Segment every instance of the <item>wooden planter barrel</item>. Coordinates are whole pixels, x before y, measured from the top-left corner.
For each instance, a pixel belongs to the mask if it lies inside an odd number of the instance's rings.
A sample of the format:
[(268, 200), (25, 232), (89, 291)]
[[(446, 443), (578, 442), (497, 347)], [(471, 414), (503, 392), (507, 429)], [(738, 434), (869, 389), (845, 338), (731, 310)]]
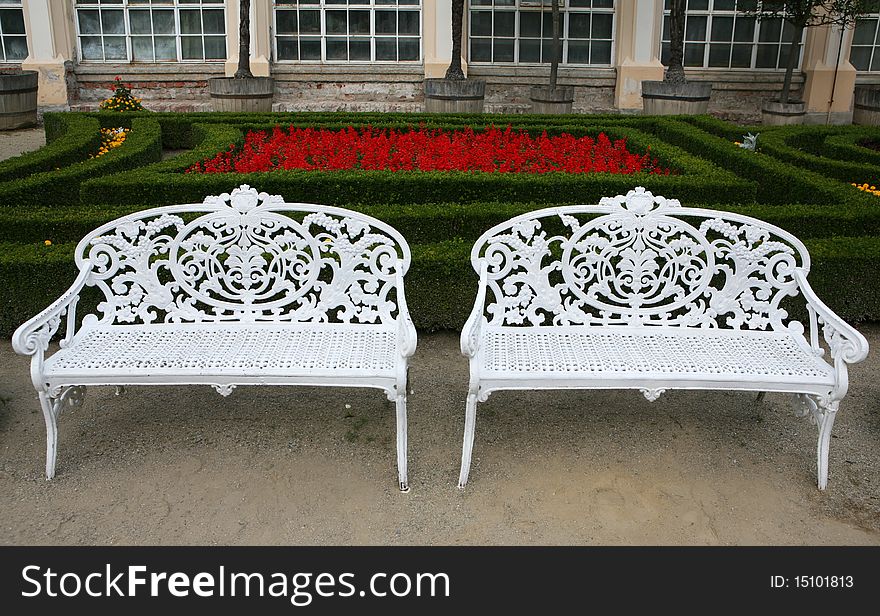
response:
[(872, 126), (880, 126), (880, 88), (873, 86), (856, 86), (855, 89), (853, 111), (853, 124)]
[(0, 130), (9, 130), (37, 125), (37, 107), (38, 73), (34, 71), (16, 71), (8, 73), (0, 73)]
[(558, 86), (554, 88), (547, 86), (535, 86), (530, 88), (531, 113), (540, 114), (571, 114), (574, 97), (574, 87), (570, 86)]
[(762, 107), (762, 124), (771, 126), (788, 125), (798, 125), (803, 123), (806, 111), (806, 104), (802, 101), (790, 101), (784, 104), (777, 101), (767, 101)]
[(243, 78), (224, 77), (208, 79), (210, 97), (211, 97), (214, 111), (243, 112), (271, 112), (274, 90), (274, 79), (270, 77), (261, 77)]
[(431, 113), (482, 113), (485, 94), (485, 80), (477, 79), (451, 80), (447, 79), (426, 79), (424, 83), (425, 91), (425, 111)]
[(649, 115), (698, 115), (707, 113), (712, 87), (712, 83), (700, 82), (673, 83), (662, 81), (642, 81), (642, 95), (644, 114)]

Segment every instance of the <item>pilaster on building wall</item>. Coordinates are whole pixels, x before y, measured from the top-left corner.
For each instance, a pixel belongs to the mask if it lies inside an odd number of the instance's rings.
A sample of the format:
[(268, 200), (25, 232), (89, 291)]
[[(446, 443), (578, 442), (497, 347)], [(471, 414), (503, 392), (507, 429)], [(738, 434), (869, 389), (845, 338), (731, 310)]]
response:
[[(76, 14), (73, 0), (24, 0), (23, 7), (29, 52), (21, 68), (39, 71), (39, 105), (44, 108), (92, 108), (111, 92), (113, 76), (120, 75), (132, 82), (152, 109), (199, 110), (210, 109), (206, 80), (213, 76), (233, 76), (238, 66), (240, 0), (226, 0), (226, 61), (196, 63), (77, 63)], [(274, 0), (251, 0), (251, 70), (254, 75), (276, 77), (276, 109), (320, 109), (418, 111), (423, 105), (422, 79), (443, 77), (452, 57), (451, 0), (422, 0), (422, 62), (393, 64), (335, 64), (276, 62), (273, 56)], [(560, 67), (560, 84), (575, 86), (575, 112), (610, 111), (637, 113), (642, 109), (641, 82), (663, 79), (664, 69), (659, 57), (664, 0), (616, 0), (614, 52), (611, 67)], [(794, 77), (794, 88), (807, 102), (808, 122), (848, 123), (851, 118), (856, 71), (848, 61), (853, 31), (826, 25), (807, 29), (802, 66)], [(777, 95), (782, 81), (782, 71), (703, 69), (686, 69), (689, 79), (713, 82), (711, 111), (733, 119), (756, 119), (762, 102)], [(466, 0), (462, 47), (462, 65), (471, 76), (487, 79), (486, 111), (528, 111), (528, 87), (545, 82), (548, 66), (516, 65), (508, 63), (467, 65), (469, 5)], [(875, 74), (859, 74), (860, 83)]]

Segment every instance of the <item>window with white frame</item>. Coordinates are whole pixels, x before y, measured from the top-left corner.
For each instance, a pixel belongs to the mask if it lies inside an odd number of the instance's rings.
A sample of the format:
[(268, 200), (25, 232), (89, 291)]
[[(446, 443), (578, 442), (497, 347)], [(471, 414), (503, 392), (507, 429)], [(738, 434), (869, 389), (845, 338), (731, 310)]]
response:
[(880, 14), (867, 14), (862, 16), (857, 20), (854, 31), (850, 56), (850, 63), (859, 71), (880, 71)]
[(328, 62), (416, 62), (421, 60), (421, 0), (275, 0), (274, 21), (275, 57), (277, 61)]
[(85, 61), (114, 62), (176, 62), (225, 60), (226, 54), (224, 0), (76, 0), (76, 21), (80, 59)]
[[(469, 0), (469, 62), (502, 64), (506, 63), (523, 64), (549, 63), (552, 59), (552, 0)], [(612, 61), (615, 13), (613, 0), (558, 0), (560, 8), (560, 38), (562, 45), (561, 63), (570, 65), (609, 66)]]
[(18, 63), (25, 59), (28, 54), (27, 41), (21, 0), (0, 0), (0, 48), (0, 62), (13, 63)]
[[(793, 28), (789, 23), (777, 18), (760, 20), (737, 11), (736, 0), (687, 0), (683, 66), (691, 67), (737, 69), (784, 69), (787, 65)], [(666, 0), (664, 16), (661, 53), (661, 63), (668, 64), (670, 50), (669, 0)]]

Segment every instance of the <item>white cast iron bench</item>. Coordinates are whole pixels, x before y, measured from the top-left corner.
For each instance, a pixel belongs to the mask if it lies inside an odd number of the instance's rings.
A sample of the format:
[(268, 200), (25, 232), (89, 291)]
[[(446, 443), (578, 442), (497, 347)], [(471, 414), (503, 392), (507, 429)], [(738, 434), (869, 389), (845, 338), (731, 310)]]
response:
[[(211, 385), (225, 397), (238, 385), (300, 385), (380, 388), (396, 406), (399, 489), (407, 490), (406, 384), (408, 359), (415, 351), (417, 338), (405, 301), (403, 278), (410, 265), (410, 249), (398, 231), (372, 217), (336, 207), (289, 203), (244, 185), (228, 194), (206, 198), (202, 204), (175, 205), (146, 210), (113, 221), (88, 234), (77, 246), (75, 258), (80, 273), (71, 287), (55, 303), (19, 328), (12, 337), (15, 351), (31, 357), (31, 378), (39, 396), (47, 428), (46, 478), (54, 477), (57, 446), (57, 422), (63, 408), (81, 404), (85, 385)], [(96, 315), (86, 315), (77, 327), (76, 306), (84, 287), (95, 286), (104, 294)], [(50, 340), (66, 316), (66, 329), (60, 350), (46, 358)]]
[[(750, 217), (711, 210), (681, 207), (678, 201), (655, 196), (639, 187), (624, 196), (602, 199), (599, 205), (581, 205), (544, 209), (516, 217), (485, 232), (474, 245), (470, 259), (480, 278), (475, 306), (461, 334), (461, 350), (470, 360), (470, 377), (459, 488), (468, 482), (475, 428), (476, 406), (496, 390), (638, 388), (650, 402), (669, 389), (736, 390), (793, 393), (801, 415), (809, 415), (818, 427), (818, 487), (824, 489), (827, 483), (829, 441), (835, 415), (848, 387), (847, 366), (867, 357), (867, 340), (820, 302), (807, 281), (811, 260), (804, 245), (788, 232)], [(809, 317), (809, 334), (800, 322), (790, 319), (786, 302), (799, 295)], [(820, 345), (820, 330), (829, 352)]]

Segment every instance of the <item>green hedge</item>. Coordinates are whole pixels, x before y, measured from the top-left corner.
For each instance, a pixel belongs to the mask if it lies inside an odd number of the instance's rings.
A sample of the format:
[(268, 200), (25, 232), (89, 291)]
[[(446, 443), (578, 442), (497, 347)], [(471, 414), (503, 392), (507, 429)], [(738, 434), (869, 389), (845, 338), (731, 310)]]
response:
[[(470, 265), (469, 256), (471, 244), (460, 239), (430, 244), (412, 245), (413, 264), (406, 278), (407, 298), (416, 326), (423, 330), (460, 329), (469, 314), (475, 297), (477, 278)], [(880, 319), (880, 287), (864, 283), (873, 279), (880, 264), (880, 239), (872, 236), (813, 240), (806, 242), (814, 261), (809, 278), (818, 295), (843, 318), (852, 322)], [(16, 327), (54, 301), (74, 280), (76, 269), (73, 260), (73, 244), (52, 245), (0, 243), (0, 284), (5, 289), (15, 289), (16, 293), (4, 293), (0, 301), (0, 335), (9, 337)], [(78, 314), (83, 315), (97, 304), (93, 295), (86, 298)]]
[(829, 136), (823, 143), (823, 152), (825, 156), (845, 161), (850, 161), (858, 163), (864, 163), (880, 167), (880, 151), (862, 146), (861, 143), (868, 139), (880, 143), (880, 129), (864, 127), (860, 127), (861, 130), (855, 130)]
[(848, 160), (838, 160), (814, 153), (821, 152), (826, 138), (844, 132), (840, 127), (815, 127), (793, 126), (780, 128), (760, 137), (759, 142), (760, 151), (792, 165), (848, 183), (855, 182), (865, 182), (876, 183), (880, 178), (880, 167), (870, 164)]
[[(34, 174), (27, 177), (0, 183), (0, 205), (8, 207), (59, 205), (69, 205), (78, 203), (78, 194), (80, 183), (93, 177), (142, 167), (160, 160), (162, 155), (160, 125), (152, 119), (138, 118), (132, 121), (132, 130), (122, 145), (99, 157), (72, 164), (61, 169)], [(115, 187), (108, 187), (107, 190), (113, 191)]]
[[(56, 117), (46, 121), (45, 128), (47, 136), (47, 145), (39, 149), (0, 162), (0, 182), (5, 182), (42, 172), (51, 171), (86, 160), (88, 156), (98, 151), (101, 142), (98, 123), (96, 119), (77, 114), (45, 114)], [(54, 137), (49, 139), (50, 132)]]
[(757, 202), (767, 204), (801, 203), (806, 204), (819, 204), (831, 207), (838, 207), (846, 205), (861, 206), (876, 206), (875, 196), (865, 194), (844, 183), (812, 171), (789, 164), (763, 152), (768, 142), (759, 140), (760, 151), (756, 153), (739, 148), (732, 142), (724, 138), (711, 135), (690, 123), (669, 120), (656, 123), (655, 130), (656, 135), (730, 170), (738, 176), (754, 180), (757, 184)]

